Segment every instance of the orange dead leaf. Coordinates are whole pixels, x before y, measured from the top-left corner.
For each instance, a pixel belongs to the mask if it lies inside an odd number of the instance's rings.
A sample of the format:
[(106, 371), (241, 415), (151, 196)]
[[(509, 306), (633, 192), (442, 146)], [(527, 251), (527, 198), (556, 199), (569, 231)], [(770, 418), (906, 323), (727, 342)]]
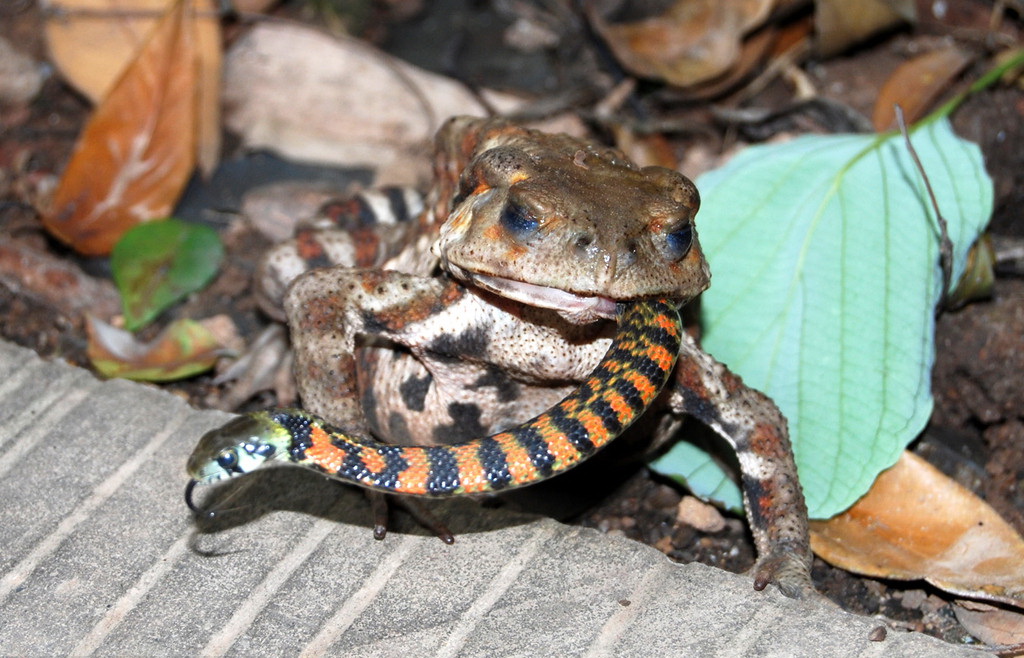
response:
[(625, 153), (632, 160), (642, 166), (656, 165), (674, 169), (678, 167), (679, 162), (674, 151), (664, 135), (656, 133), (646, 134), (639, 134), (621, 125), (613, 125), (611, 129), (614, 135), (616, 146)]
[(913, 453), (904, 452), (897, 464), (880, 475), (870, 491), (849, 510), (826, 521), (811, 521), (811, 547), (820, 556), (836, 566), (869, 576), (909, 580), (923, 579), (942, 589), (962, 596), (1024, 606), (1024, 541), (992, 508)]
[[(165, 14), (175, 0), (49, 0), (44, 27), (52, 59), (64, 78), (96, 104), (103, 99), (135, 56), (161, 16)], [(204, 174), (210, 174), (217, 164), (221, 143), (220, 120), (220, 91), (222, 60), (220, 22), (215, 0), (189, 0), (194, 15), (197, 55), (199, 62), (199, 165)], [(234, 4), (239, 11), (261, 11), (274, 0), (251, 0), (244, 6), (237, 0)]]
[(141, 46), (161, 15), (165, 13), (172, 0), (51, 0), (47, 4), (48, 12), (44, 26), (51, 58), (64, 78), (95, 104), (103, 99)]
[(876, 131), (882, 132), (896, 127), (894, 106), (898, 104), (903, 110), (907, 124), (912, 123), (923, 117), (933, 103), (970, 62), (970, 56), (956, 47), (949, 47), (918, 56), (900, 65), (883, 85), (875, 104), (872, 120)]
[(44, 217), (44, 224), (51, 233), (83, 254), (105, 255), (128, 227), (169, 215), (195, 165), (197, 106), (197, 66), (193, 24), (182, 0), (178, 0), (159, 23), (137, 56), (87, 123), (54, 196), (51, 211)]

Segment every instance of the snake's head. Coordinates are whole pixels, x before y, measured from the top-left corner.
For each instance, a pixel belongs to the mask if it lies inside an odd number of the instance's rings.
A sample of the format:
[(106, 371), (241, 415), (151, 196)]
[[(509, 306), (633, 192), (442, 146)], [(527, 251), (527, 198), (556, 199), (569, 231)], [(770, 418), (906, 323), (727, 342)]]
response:
[(187, 465), (188, 474), (199, 483), (206, 484), (248, 473), (260, 468), (270, 461), (286, 460), (290, 438), (286, 430), (275, 422), (264, 411), (237, 417), (226, 424), (205, 434), (189, 458)]
[(252, 472), (272, 461), (287, 460), (290, 437), (286, 429), (274, 422), (267, 412), (257, 412), (238, 417), (204, 435), (188, 460), (187, 469), (191, 479), (186, 488), (185, 501), (189, 508), (198, 515), (208, 514), (195, 505), (192, 499), (196, 484), (207, 484)]

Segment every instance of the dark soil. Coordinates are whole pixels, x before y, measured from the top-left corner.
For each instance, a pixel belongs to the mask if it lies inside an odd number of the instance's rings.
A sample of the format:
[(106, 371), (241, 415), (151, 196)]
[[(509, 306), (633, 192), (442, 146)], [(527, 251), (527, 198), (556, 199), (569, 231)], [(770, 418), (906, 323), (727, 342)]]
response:
[[(1024, 353), (1024, 286), (1019, 265), (998, 271), (991, 298), (940, 316), (934, 382), (936, 407), (930, 427), (914, 449), (990, 503), (1018, 531), (1024, 533)], [(104, 261), (85, 262), (44, 236), (34, 207), (38, 197), (60, 172), (89, 110), (88, 104), (53, 76), (29, 107), (0, 108), (0, 336), (50, 357), (60, 357), (87, 368), (82, 310), (55, 291), (41, 291), (26, 284), (3, 250), (14, 245), (80, 266), (82, 278), (105, 280)], [(680, 562), (699, 561), (740, 572), (754, 564), (753, 546), (742, 519), (726, 518), (723, 531), (704, 533), (679, 520), (676, 511), (683, 493), (641, 469), (613, 494), (579, 516), (580, 523), (651, 544)], [(939, 20), (922, 4), (922, 20), (915, 29), (890, 35), (845, 56), (803, 67), (825, 95), (868, 116), (877, 91), (896, 65), (936, 38), (951, 39), (979, 54), (985, 49), (991, 3), (951, 0), (946, 20)], [(986, 91), (960, 109), (954, 120), (960, 133), (982, 145), (998, 193), (992, 229), (997, 247), (1024, 238), (1020, 209), (1024, 200), (1024, 94), (1018, 86)], [(956, 643), (965, 641), (966, 633), (953, 616), (948, 596), (920, 583), (879, 582), (834, 569), (818, 560), (814, 568), (815, 585), (844, 608), (860, 614), (880, 615), (910, 629), (923, 631)], [(225, 312), (249, 340), (268, 322), (253, 302), (250, 276), (267, 242), (237, 222), (223, 232), (228, 254), (224, 269), (212, 286), (169, 314), (201, 318)], [(28, 0), (6, 3), (0, 14), (0, 34), (23, 52), (45, 61), (38, 6)], [(464, 58), (487, 57), (470, 41), (430, 50), (450, 54), (432, 65), (462, 72), (467, 77), (498, 76), (489, 86), (510, 86), (517, 67), (497, 66), (508, 54), (492, 54), (493, 60)], [(680, 153), (692, 148), (718, 149), (734, 135), (709, 120), (707, 112), (699, 108), (648, 103), (645, 110), (702, 121), (688, 136), (677, 136), (672, 144)], [(554, 94), (562, 75), (585, 77), (581, 69), (603, 60), (583, 34), (576, 46), (594, 56), (577, 58), (571, 68), (532, 56), (524, 66), (537, 93)], [(377, 15), (365, 29), (387, 44), (389, 35), (399, 43), (431, 43), (408, 37), (429, 25), (429, 19), (391, 25)], [(201, 406), (215, 404), (224, 392), (207, 375), (167, 387)], [(770, 85), (751, 105), (771, 107), (782, 92)], [(1013, 16), (1002, 37), (1019, 38), (1020, 16)], [(249, 407), (265, 406), (276, 402), (271, 394), (260, 394)], [(481, 32), (504, 24), (491, 14), (480, 25)], [(282, 11), (295, 14), (302, 9), (293, 2)], [(965, 80), (975, 79), (981, 68), (968, 71)]]

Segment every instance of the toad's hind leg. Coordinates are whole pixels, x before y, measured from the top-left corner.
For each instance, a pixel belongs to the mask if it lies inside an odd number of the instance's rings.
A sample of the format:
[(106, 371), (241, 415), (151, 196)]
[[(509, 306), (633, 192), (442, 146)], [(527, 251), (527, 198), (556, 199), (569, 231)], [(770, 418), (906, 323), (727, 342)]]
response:
[(358, 384), (357, 351), (362, 336), (372, 340), (384, 340), (411, 347), (409, 336), (423, 321), (444, 313), (466, 292), (454, 282), (377, 269), (362, 270), (339, 267), (312, 271), (297, 279), (286, 295), (285, 302), (295, 356), (295, 370), (300, 396), (305, 408), (337, 426), (354, 432), (369, 433), (369, 424), (365, 417)]
[(761, 589), (773, 581), (787, 597), (799, 598), (814, 591), (810, 579), (811, 552), (809, 545), (807, 510), (798, 478), (785, 419), (777, 407), (767, 396), (745, 385), (739, 377), (701, 350), (689, 336), (684, 336), (677, 365), (671, 404), (675, 412), (695, 416), (728, 441), (736, 452), (740, 467), (745, 506), (759, 556), (753, 571), (756, 589)]

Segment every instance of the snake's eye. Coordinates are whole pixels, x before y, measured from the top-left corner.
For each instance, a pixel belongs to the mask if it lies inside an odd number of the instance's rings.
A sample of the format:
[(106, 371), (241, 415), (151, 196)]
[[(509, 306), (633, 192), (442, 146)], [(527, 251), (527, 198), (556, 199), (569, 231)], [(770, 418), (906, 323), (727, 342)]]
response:
[(217, 456), (217, 463), (224, 471), (229, 472), (233, 471), (237, 468), (238, 462), (237, 455), (234, 450), (226, 449)]

